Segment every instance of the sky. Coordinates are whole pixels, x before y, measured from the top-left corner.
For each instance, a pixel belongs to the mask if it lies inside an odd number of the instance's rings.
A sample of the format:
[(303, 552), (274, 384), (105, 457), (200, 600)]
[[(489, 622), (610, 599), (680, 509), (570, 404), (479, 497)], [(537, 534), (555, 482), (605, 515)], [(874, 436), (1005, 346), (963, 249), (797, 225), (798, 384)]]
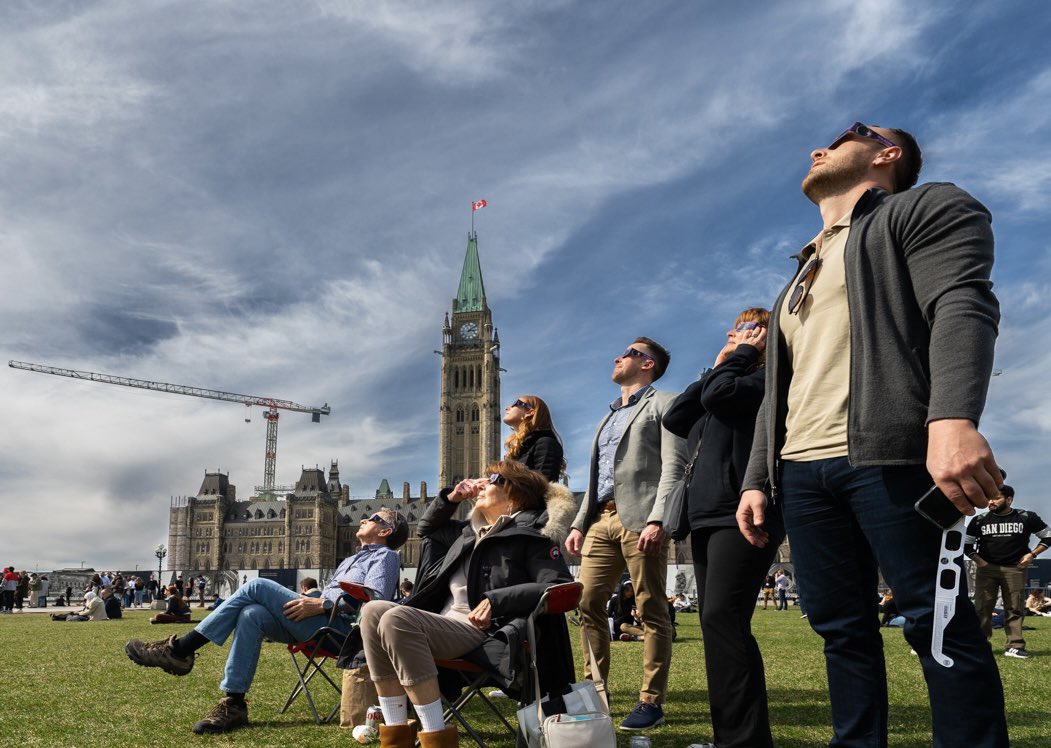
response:
[[(474, 199), (489, 201), (475, 216), (485, 287), (502, 342), (503, 400), (534, 393), (547, 400), (566, 445), (571, 487), (581, 491), (594, 427), (618, 390), (609, 379), (613, 358), (638, 334), (656, 338), (673, 353), (661, 389), (680, 391), (713, 361), (738, 310), (771, 303), (794, 269), (791, 256), (820, 229), (820, 215), (798, 189), (810, 157), (854, 120), (913, 131), (925, 152), (922, 181), (954, 181), (992, 211), (998, 251), (993, 277), (1003, 314), (983, 430), (1018, 493), (1015, 503), (1051, 518), (1045, 475), (1051, 446), (1051, 137), (1051, 17), (1038, 3), (869, 0), (739, 4), (707, 2), (383, 2), (259, 0), (255, 2), (27, 1), (0, 4), (0, 354), (11, 359), (332, 406), (332, 414), (315, 425), (306, 414), (285, 413), (280, 420), (276, 482), (293, 483), (302, 469), (337, 461), (353, 496), (370, 496), (385, 477), (399, 494), (402, 482), (436, 484), (441, 325), (458, 285)], [(265, 422), (258, 408), (45, 376), (4, 367), (0, 372), (1, 563), (30, 568), (152, 566), (154, 547), (166, 541), (170, 497), (196, 494), (205, 471), (226, 471), (243, 499), (263, 480)]]

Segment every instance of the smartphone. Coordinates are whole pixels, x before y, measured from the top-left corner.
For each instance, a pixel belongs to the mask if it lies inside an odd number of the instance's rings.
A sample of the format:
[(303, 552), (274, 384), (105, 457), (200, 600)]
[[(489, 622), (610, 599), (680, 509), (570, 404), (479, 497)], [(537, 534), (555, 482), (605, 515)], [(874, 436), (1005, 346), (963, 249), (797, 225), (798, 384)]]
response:
[[(922, 516), (943, 530), (947, 530), (953, 527), (963, 515), (960, 511), (944, 494), (935, 484), (914, 504), (915, 510)], [(1001, 467), (1000, 472), (1005, 480), (1007, 476), (1006, 472)]]

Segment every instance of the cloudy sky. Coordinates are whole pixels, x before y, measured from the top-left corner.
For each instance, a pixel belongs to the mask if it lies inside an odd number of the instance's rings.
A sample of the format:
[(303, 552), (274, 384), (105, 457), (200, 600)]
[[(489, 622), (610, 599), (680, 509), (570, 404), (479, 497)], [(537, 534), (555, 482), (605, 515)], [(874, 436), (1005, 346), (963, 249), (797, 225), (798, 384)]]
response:
[[(1051, 221), (1047, 208), (1051, 191), (1051, 17), (1034, 3), (976, 2), (865, 0), (730, 5), (712, 2), (251, 2), (27, 2), (0, 5), (0, 347), (7, 358), (332, 406), (320, 426), (297, 413), (281, 419), (276, 481), (293, 483), (302, 468), (337, 460), (354, 496), (370, 495), (381, 480), (436, 483), (440, 332), (459, 278), (474, 199), (489, 200), (476, 222), (487, 293), (503, 343), (504, 399), (533, 392), (547, 399), (566, 442), (572, 486), (581, 489), (592, 429), (616, 391), (609, 378), (612, 357), (639, 333), (664, 341), (674, 357), (662, 387), (679, 391), (713, 360), (730, 320), (744, 306), (769, 305), (793, 269), (789, 256), (820, 228), (819, 215), (798, 189), (812, 148), (823, 146), (853, 120), (910, 129), (925, 149), (925, 180), (953, 180), (992, 210), (999, 252), (993, 279), (1004, 311), (984, 431), (1018, 491), (1018, 504), (1051, 515), (1045, 476), (1051, 445)], [(3, 498), (0, 562), (28, 567), (150, 565), (154, 546), (166, 540), (169, 497), (195, 493), (205, 470), (226, 470), (243, 498), (262, 480), (265, 424), (257, 408), (248, 424), (243, 406), (42, 376), (5, 367), (0, 372), (0, 488)]]

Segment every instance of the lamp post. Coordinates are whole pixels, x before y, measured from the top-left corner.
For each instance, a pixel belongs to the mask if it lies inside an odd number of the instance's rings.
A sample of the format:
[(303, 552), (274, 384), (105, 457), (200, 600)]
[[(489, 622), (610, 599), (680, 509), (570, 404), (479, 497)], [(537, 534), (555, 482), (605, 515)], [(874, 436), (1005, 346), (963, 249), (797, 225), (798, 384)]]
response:
[(155, 551), (155, 555), (158, 560), (158, 585), (163, 584), (162, 579), (162, 564), (163, 560), (167, 555), (167, 550), (163, 544), (160, 544)]

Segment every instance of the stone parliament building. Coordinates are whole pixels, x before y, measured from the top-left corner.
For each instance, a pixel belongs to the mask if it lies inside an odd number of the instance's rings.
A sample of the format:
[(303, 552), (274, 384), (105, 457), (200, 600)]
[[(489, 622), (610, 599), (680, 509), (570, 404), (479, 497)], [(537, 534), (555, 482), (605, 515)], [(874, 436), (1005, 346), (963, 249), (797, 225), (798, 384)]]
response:
[[(281, 495), (258, 495), (239, 501), (228, 474), (207, 471), (196, 496), (174, 497), (170, 505), (168, 570), (190, 574), (206, 573), (216, 590), (222, 577), (234, 588), (247, 570), (265, 574), (279, 570), (326, 577), (343, 559), (358, 550), (355, 534), (361, 520), (382, 507), (399, 511), (410, 523), (410, 537), (400, 551), (403, 569), (417, 566), (420, 542), (415, 525), (431, 499), (424, 481), (414, 497), (407, 482), (396, 497), (385, 478), (371, 498), (351, 499), (348, 485), (341, 483), (337, 462), (332, 462), (327, 477), (321, 468), (304, 468), (295, 486)], [(465, 477), (482, 475), (488, 463), (501, 457), (500, 341), (485, 297), (476, 234), (471, 233), (468, 242), (458, 290), (443, 324), (439, 430), (439, 487), (450, 486)], [(689, 540), (674, 544), (669, 563), (692, 565)], [(791, 562), (787, 539), (778, 554), (777, 563)]]

